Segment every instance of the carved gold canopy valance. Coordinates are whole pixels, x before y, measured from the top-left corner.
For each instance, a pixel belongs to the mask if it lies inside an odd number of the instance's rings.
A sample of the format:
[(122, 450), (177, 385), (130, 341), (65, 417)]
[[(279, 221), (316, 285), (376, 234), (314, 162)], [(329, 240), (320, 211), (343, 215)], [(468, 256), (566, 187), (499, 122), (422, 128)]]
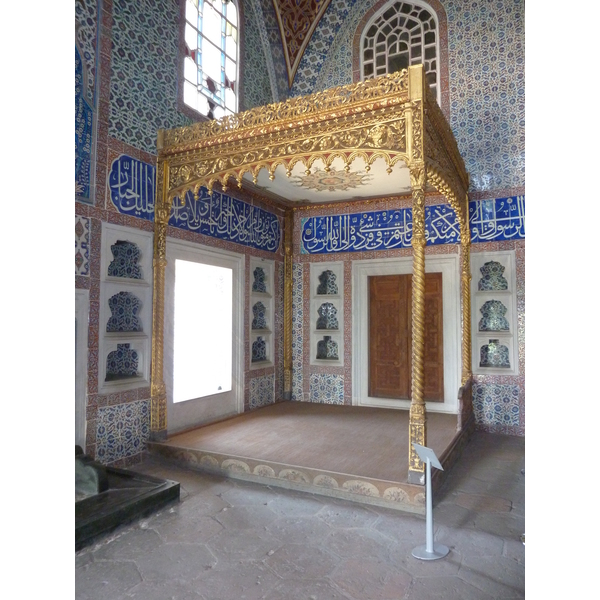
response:
[[(220, 119), (169, 130), (161, 130), (158, 137), (159, 169), (162, 177), (163, 201), (170, 206), (174, 198), (191, 192), (197, 197), (202, 186), (212, 192), (215, 182), (225, 190), (234, 185), (242, 187), (245, 180), (266, 189), (275, 179), (308, 172), (314, 165), (321, 165), (326, 173), (331, 167), (348, 172), (359, 167), (367, 172), (383, 161), (388, 178), (378, 176), (370, 185), (361, 185), (361, 198), (410, 193), (408, 170), (423, 169), (428, 190), (436, 190), (446, 197), (462, 223), (468, 212), (466, 201), (468, 175), (449, 126), (424, 79), (423, 66), (419, 65), (393, 74), (257, 108)], [(404, 179), (393, 175), (394, 167), (397, 172), (406, 171)], [(284, 198), (285, 188), (279, 185), (278, 194)], [(292, 185), (288, 199), (295, 193)], [(320, 201), (328, 201), (325, 193)]]

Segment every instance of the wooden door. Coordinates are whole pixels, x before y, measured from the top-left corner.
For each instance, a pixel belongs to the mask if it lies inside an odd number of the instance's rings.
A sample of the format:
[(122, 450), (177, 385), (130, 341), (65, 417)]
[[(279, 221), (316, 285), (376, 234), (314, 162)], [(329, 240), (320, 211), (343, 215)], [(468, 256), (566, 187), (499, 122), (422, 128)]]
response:
[[(411, 316), (412, 294), (412, 275), (369, 276), (369, 396), (374, 397), (401, 399), (410, 399), (411, 392), (412, 346), (412, 323)], [(425, 337), (424, 360), (424, 400), (432, 402), (444, 402), (443, 369), (443, 326), (442, 273), (425, 273)]]

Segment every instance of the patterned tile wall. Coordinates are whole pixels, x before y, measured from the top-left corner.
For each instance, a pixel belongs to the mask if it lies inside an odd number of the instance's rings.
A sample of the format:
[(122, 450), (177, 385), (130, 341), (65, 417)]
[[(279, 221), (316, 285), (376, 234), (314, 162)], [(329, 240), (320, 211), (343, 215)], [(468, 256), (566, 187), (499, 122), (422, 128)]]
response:
[(284, 288), (284, 263), (275, 263), (276, 290), (277, 294), (275, 300), (275, 334), (276, 370), (276, 401), (283, 400), (284, 388), (284, 366), (283, 323), (283, 318), (284, 312), (283, 308)]
[(94, 121), (94, 111), (96, 104), (97, 16), (97, 6), (95, 0), (88, 2), (76, 1), (75, 6), (75, 108), (75, 196), (77, 200), (88, 203), (93, 202), (92, 175), (92, 170), (94, 151), (93, 129)]
[[(523, 187), (524, 181), (524, 0), (444, 0), (443, 5), (447, 14), (450, 109), (450, 122), (471, 178), (471, 191), (476, 192)], [(361, 19), (377, 2), (333, 0), (316, 29), (300, 64), (290, 95), (295, 96), (353, 82), (352, 63), (354, 35)]]
[(344, 375), (310, 373), (310, 402), (332, 404), (344, 404)]
[(448, 14), (451, 115), (450, 122), (471, 178), (471, 189), (476, 191), (523, 186), (525, 165), (525, 134), (524, 125), (525, 103), (524, 60), (524, 0), (482, 0), (468, 3), (461, 0), (453, 0), (445, 3)]
[(304, 297), (304, 277), (303, 273), (305, 265), (296, 263), (293, 267), (292, 313), (292, 367), (293, 371), (292, 384), (292, 400), (301, 401), (304, 399), (303, 385), (303, 337), (304, 321), (303, 317)]
[(275, 374), (270, 374), (260, 377), (255, 377), (250, 380), (250, 390), (249, 405), (250, 409), (253, 409), (271, 404), (275, 402)]
[(190, 124), (190, 120), (177, 111), (178, 42), (179, 38), (179, 0), (113, 0), (113, 15), (111, 65), (109, 134), (135, 147), (150, 153), (156, 153), (156, 137), (158, 128), (170, 128)]
[(481, 384), (475, 383), (473, 387), (473, 407), (477, 424), (487, 428), (498, 428), (503, 429), (518, 428), (520, 424), (520, 386), (513, 384)]
[(146, 443), (149, 437), (149, 420), (150, 404), (149, 400), (128, 403), (98, 408), (96, 426), (96, 457), (102, 464), (107, 464), (133, 456), (145, 450)]
[(84, 95), (85, 98), (93, 107), (94, 103), (96, 84), (96, 63), (97, 25), (97, 4), (95, 0), (76, 0), (75, 5), (76, 33), (75, 31), (76, 42), (80, 49), (82, 54), (81, 58), (84, 63), (87, 74), (87, 78)]
[(474, 375), (473, 402), (477, 429), (493, 433), (501, 433), (513, 435), (525, 435), (525, 240), (495, 242), (479, 243), (472, 245), (472, 252), (487, 252), (511, 250), (515, 251), (517, 317), (517, 333), (519, 372), (519, 376), (493, 375)]
[(253, 0), (254, 2), (259, 3), (262, 9), (262, 14), (268, 38), (276, 80), (278, 97), (278, 101), (282, 101), (286, 100), (289, 94), (287, 71), (280, 32), (277, 20), (273, 6), (272, 0)]
[[(351, 66), (351, 46), (356, 26), (352, 27), (349, 22), (359, 19), (353, 14), (357, 12), (364, 13), (369, 9), (372, 3), (359, 0), (332, 0), (314, 31), (310, 41), (301, 60), (289, 96), (297, 96), (306, 94), (333, 86), (352, 82), (352, 69), (338, 72), (330, 61), (339, 64), (337, 52), (345, 56), (348, 50), (340, 48), (350, 42), (350, 68)], [(320, 74), (325, 69), (332, 75), (331, 79), (327, 80), (325, 87), (317, 87), (318, 82), (324, 82)], [(333, 53), (333, 44), (337, 45)]]
[(277, 93), (275, 69), (269, 43), (268, 33), (262, 15), (262, 7), (259, 0), (252, 0), (247, 4), (244, 14), (244, 27), (243, 31), (244, 41), (243, 72), (243, 109), (246, 110), (277, 101)]
[(90, 218), (75, 215), (75, 274), (81, 276), (89, 276), (90, 270), (90, 265), (89, 261), (90, 255)]

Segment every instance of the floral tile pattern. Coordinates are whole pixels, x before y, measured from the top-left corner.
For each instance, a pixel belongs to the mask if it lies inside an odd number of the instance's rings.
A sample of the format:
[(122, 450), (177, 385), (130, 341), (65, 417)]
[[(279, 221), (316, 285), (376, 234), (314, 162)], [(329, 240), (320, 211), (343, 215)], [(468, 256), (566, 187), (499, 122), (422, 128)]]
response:
[(76, 45), (75, 52), (75, 151), (75, 188), (76, 198), (89, 204), (90, 198), (90, 189), (92, 156), (93, 140), (93, 108), (85, 97), (87, 74), (84, 70), (79, 50)]
[(283, 399), (284, 389), (284, 373), (283, 369), (284, 359), (283, 330), (283, 311), (284, 285), (284, 265), (282, 261), (276, 264), (276, 287), (277, 293), (275, 303), (275, 330), (276, 334), (275, 343), (275, 349), (277, 360), (276, 364), (278, 365), (276, 381), (276, 399), (279, 400)]
[(250, 409), (252, 409), (271, 404), (275, 402), (275, 374), (271, 374), (260, 377), (256, 377), (250, 380), (250, 399), (249, 401)]
[(90, 218), (75, 215), (75, 275), (85, 276), (89, 276), (90, 272)]
[[(343, 39), (352, 41), (354, 34), (354, 30), (350, 31), (345, 25), (347, 20), (354, 17), (355, 8), (359, 5), (362, 13), (366, 12), (370, 7), (372, 3), (362, 3), (355, 0), (332, 0), (326, 11), (317, 25), (310, 41), (299, 64), (294, 82), (290, 91), (290, 96), (298, 96), (316, 91), (316, 86), (320, 71), (328, 65), (332, 46), (339, 37), (338, 32), (342, 28), (346, 35), (351, 34)], [(351, 83), (352, 71), (351, 70), (343, 75), (351, 76), (345, 83)]]
[(127, 241), (118, 240), (115, 244), (111, 245), (111, 251), (114, 258), (108, 266), (108, 276), (131, 278), (136, 279), (142, 279), (141, 267), (138, 264), (140, 253), (138, 246), (134, 243)]
[(132, 293), (127, 291), (121, 291), (111, 297), (108, 302), (111, 314), (106, 326), (106, 332), (139, 332), (143, 331), (141, 322), (138, 315), (141, 303), (140, 299)]
[(304, 324), (303, 315), (303, 269), (304, 265), (296, 263), (293, 267), (292, 311), (292, 367), (293, 371), (292, 384), (292, 400), (303, 401), (303, 328)]
[(471, 179), (471, 189), (475, 191), (523, 186), (525, 182), (525, 142), (524, 119), (525, 111), (524, 58), (524, 0), (483, 0), (467, 3), (460, 0), (451, 0), (445, 3), (448, 19), (448, 30), (451, 113), (450, 123)]
[(134, 3), (127, 0), (113, 0), (112, 54), (110, 93), (109, 135), (147, 152), (156, 154), (156, 138), (158, 129), (188, 125), (191, 121), (177, 111), (177, 90), (179, 23), (179, 2), (175, 0), (156, 2), (152, 0), (140, 0)]
[(149, 421), (150, 409), (150, 400), (142, 400), (117, 405), (98, 408), (96, 423), (96, 459), (103, 464), (108, 464), (120, 459), (135, 455), (145, 450), (146, 444), (149, 438), (150, 425)]
[(268, 38), (269, 46), (275, 73), (275, 79), (277, 87), (278, 101), (284, 101), (288, 96), (288, 86), (287, 71), (280, 32), (274, 8), (271, 0), (254, 0), (262, 9), (262, 14)]
[(258, 0), (251, 0), (245, 4), (244, 19), (244, 43), (245, 53), (243, 58), (244, 72), (248, 74), (243, 80), (245, 110), (277, 101), (277, 90), (275, 83), (275, 70), (267, 32), (263, 18), (262, 7)]
[(310, 375), (310, 401), (313, 402), (331, 404), (344, 404), (344, 375), (320, 374), (314, 373)]
[(110, 352), (107, 357), (106, 376), (106, 381), (111, 381), (128, 378), (135, 377), (138, 371), (139, 355), (135, 349), (132, 349), (128, 342), (123, 344), (117, 344), (117, 350)]
[(82, 52), (81, 60), (84, 63), (87, 74), (83, 95), (86, 101), (93, 106), (94, 102), (96, 70), (95, 72), (96, 60), (97, 32), (97, 4), (95, 0), (80, 0), (75, 2), (76, 40), (76, 44)]
[(473, 387), (473, 406), (477, 425), (495, 426), (493, 425), (508, 426), (519, 426), (520, 422), (520, 416), (519, 393), (520, 389), (518, 385), (502, 384), (483, 384), (475, 383)]

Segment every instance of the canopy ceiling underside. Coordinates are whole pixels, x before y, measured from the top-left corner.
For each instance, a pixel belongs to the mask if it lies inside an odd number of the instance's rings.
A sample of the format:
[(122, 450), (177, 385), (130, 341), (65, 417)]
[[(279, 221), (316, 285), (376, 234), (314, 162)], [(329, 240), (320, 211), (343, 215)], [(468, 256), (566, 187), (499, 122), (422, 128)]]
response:
[(165, 204), (189, 191), (197, 194), (202, 185), (212, 191), (214, 183), (225, 189), (237, 186), (256, 192), (284, 207), (314, 204), (358, 201), (371, 198), (392, 197), (411, 193), (411, 169), (425, 166), (427, 192), (436, 190), (445, 196), (458, 214), (468, 210), (466, 204), (468, 177), (450, 128), (423, 78), (422, 65), (408, 70), (247, 111), (219, 120), (159, 132), (159, 174), (165, 168), (166, 177), (163, 187)]

